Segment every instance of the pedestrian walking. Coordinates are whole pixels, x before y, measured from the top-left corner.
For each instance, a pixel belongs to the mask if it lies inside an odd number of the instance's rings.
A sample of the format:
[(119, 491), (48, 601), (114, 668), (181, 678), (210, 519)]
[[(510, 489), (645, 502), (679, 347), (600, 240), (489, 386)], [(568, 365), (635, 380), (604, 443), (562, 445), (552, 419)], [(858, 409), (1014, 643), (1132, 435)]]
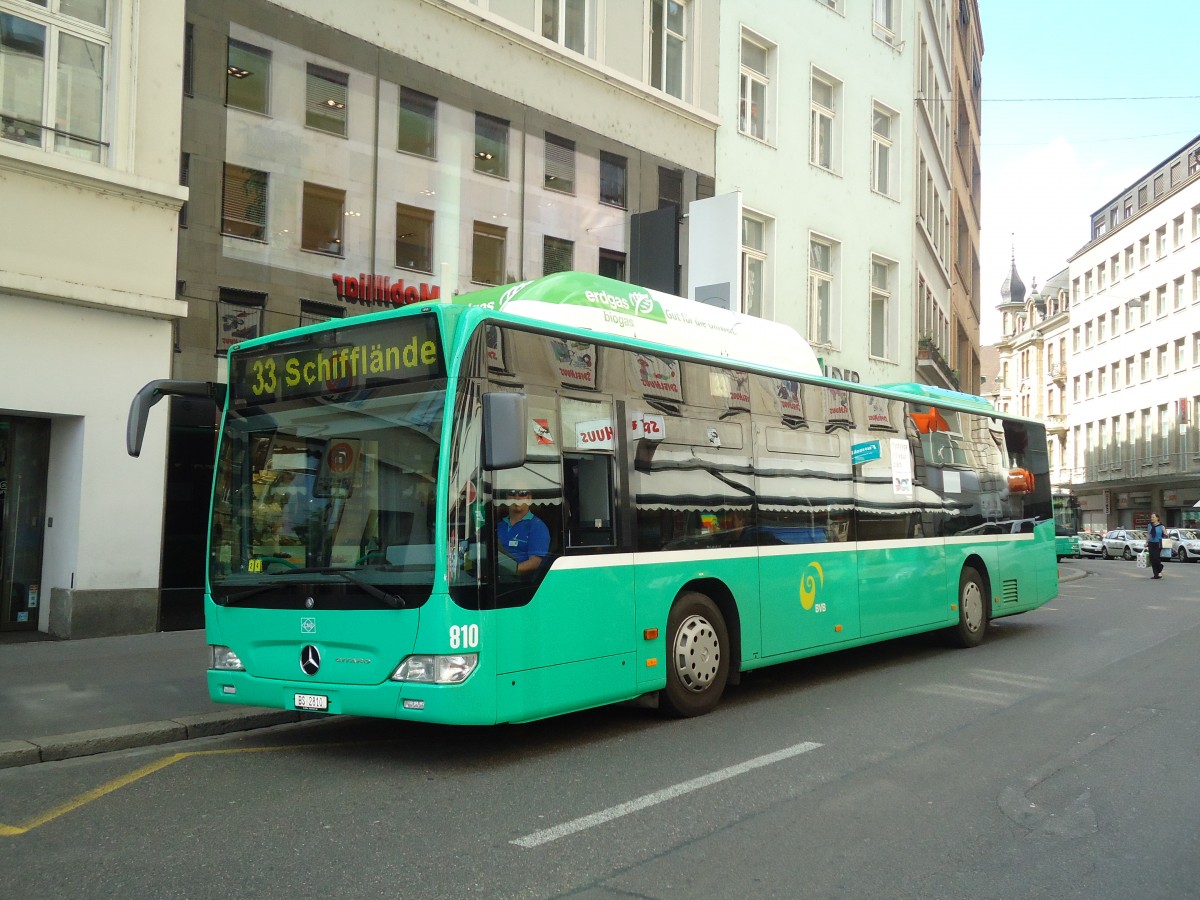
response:
[(1149, 561), (1153, 572), (1152, 579), (1160, 579), (1163, 568), (1161, 553), (1164, 534), (1164, 529), (1156, 513), (1152, 513), (1150, 517), (1150, 523), (1147, 536), (1147, 547), (1149, 555)]

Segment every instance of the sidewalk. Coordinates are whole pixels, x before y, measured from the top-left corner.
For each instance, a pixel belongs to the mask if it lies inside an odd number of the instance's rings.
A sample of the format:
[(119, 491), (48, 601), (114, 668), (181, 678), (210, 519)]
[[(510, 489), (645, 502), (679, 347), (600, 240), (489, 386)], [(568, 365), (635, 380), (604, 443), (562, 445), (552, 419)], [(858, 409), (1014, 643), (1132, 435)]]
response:
[(214, 735), (298, 721), (302, 713), (215, 704), (208, 698), (205, 674), (208, 664), (205, 637), (202, 630), (62, 641), (0, 638), (0, 768), (31, 764)]
[[(208, 666), (206, 638), (202, 630), (64, 641), (0, 637), (0, 768), (12, 767), (198, 738), (299, 721), (310, 716), (299, 712), (217, 704), (208, 698), (205, 674)], [(1061, 583), (1085, 577), (1087, 573), (1061, 564), (1059, 570)]]

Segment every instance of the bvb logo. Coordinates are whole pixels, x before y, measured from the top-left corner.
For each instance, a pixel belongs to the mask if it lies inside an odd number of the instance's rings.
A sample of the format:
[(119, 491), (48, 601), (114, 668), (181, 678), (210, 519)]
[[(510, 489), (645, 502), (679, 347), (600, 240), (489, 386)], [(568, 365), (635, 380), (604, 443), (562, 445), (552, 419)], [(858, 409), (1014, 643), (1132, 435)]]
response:
[(818, 588), (823, 587), (824, 578), (823, 569), (818, 562), (810, 562), (802, 574), (800, 581), (800, 601), (803, 608), (808, 611), (813, 608)]

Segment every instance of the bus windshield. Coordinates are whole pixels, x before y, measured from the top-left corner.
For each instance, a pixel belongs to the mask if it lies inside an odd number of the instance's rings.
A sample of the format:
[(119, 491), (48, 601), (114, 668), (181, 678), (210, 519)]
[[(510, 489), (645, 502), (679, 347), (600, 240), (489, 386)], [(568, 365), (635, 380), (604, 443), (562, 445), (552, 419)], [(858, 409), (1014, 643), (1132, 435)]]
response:
[(230, 356), (229, 402), (216, 467), (210, 540), (209, 578), (213, 601), (228, 606), (352, 608), (409, 607), (426, 601), (432, 588), (436, 484), (446, 381), (435, 316), (424, 314), (383, 322), (351, 323), (236, 349)]
[(427, 599), (433, 582), (434, 502), (445, 388), (436, 389), (408, 391), (344, 402), (316, 399), (288, 404), (286, 408), (231, 410), (225, 423), (217, 466), (210, 557), (210, 581), (215, 602), (230, 605), (292, 606), (300, 585), (306, 585), (303, 600), (317, 590), (339, 607), (411, 606)]

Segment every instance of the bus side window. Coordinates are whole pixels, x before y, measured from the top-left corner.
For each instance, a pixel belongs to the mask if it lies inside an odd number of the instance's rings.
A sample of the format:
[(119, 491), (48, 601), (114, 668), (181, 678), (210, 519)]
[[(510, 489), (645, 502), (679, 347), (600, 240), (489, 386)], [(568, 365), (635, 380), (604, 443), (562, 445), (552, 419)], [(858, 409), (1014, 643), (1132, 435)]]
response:
[(612, 468), (611, 457), (605, 454), (567, 453), (563, 455), (566, 538), (568, 548), (599, 547), (610, 547), (615, 545)]

